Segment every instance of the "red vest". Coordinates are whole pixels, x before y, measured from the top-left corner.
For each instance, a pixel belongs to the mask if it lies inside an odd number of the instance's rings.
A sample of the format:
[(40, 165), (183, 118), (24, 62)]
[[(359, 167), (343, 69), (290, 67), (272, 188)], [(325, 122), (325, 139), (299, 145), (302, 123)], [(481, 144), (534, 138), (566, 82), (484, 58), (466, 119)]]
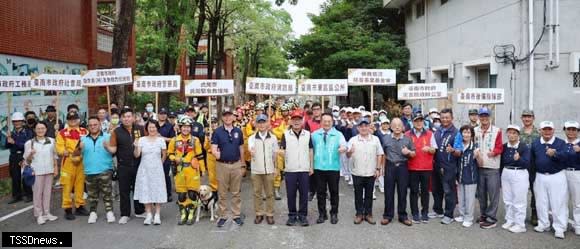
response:
[(433, 161), (434, 155), (427, 152), (422, 151), (423, 147), (427, 146), (431, 147), (431, 139), (433, 135), (431, 131), (427, 129), (418, 138), (414, 132), (411, 132), (415, 130), (409, 130), (404, 134), (411, 139), (415, 146), (416, 152), (416, 156), (408, 161), (408, 169), (412, 171), (429, 171), (433, 170)]
[(313, 133), (315, 131), (321, 128), (320, 122), (316, 122), (312, 119), (307, 119), (306, 121), (308, 125), (309, 129), (309, 132)]

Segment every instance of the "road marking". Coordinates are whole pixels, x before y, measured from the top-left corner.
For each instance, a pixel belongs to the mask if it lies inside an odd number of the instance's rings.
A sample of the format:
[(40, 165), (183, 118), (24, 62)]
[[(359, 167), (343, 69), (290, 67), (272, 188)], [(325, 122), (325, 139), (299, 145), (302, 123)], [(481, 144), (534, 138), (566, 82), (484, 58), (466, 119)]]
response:
[(0, 222), (2, 222), (10, 218), (25, 212), (33, 208), (33, 206), (31, 205), (29, 206), (24, 208), (13, 212), (7, 215), (0, 218)]

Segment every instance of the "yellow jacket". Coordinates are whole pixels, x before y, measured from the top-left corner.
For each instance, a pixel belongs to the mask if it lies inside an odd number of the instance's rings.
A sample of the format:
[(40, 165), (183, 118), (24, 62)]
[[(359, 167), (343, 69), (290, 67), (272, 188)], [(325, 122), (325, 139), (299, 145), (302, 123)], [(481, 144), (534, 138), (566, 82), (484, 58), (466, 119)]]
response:
[[(88, 131), (84, 128), (81, 127), (77, 128), (71, 128), (67, 127), (59, 131), (56, 137), (56, 144), (55, 148), (58, 155), (63, 156), (65, 151), (67, 151), (70, 157), (74, 163), (80, 163), (82, 157), (78, 156), (71, 156), (77, 147), (79, 143), (81, 137), (88, 135)], [(63, 165), (66, 161), (68, 160), (63, 160)]]
[(202, 147), (199, 139), (190, 134), (185, 137), (182, 135), (178, 135), (170, 140), (168, 148), (169, 159), (174, 162), (175, 162), (177, 158), (181, 158), (182, 163), (190, 163), (193, 165), (197, 164), (199, 167), (199, 161), (203, 159)]

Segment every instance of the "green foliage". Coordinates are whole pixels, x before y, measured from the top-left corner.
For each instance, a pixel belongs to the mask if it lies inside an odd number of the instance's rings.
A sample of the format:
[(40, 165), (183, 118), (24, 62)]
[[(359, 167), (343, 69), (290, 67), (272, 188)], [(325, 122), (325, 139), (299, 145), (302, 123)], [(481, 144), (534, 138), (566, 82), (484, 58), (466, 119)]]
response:
[(169, 110), (172, 111), (178, 111), (176, 110), (183, 108), (184, 110), (187, 106), (187, 104), (179, 99), (179, 96), (175, 95), (171, 95), (170, 97), (169, 106)]
[(291, 42), (290, 47), (290, 59), (295, 60), (298, 66), (310, 69), (308, 77), (313, 78), (346, 78), (348, 68), (392, 68), (402, 75), (407, 72), (409, 53), (404, 44), (403, 23), (404, 19), (394, 11), (382, 8), (382, 0), (361, 1), (351, 0), (332, 0), (323, 5), (323, 10), (319, 16), (310, 16), (314, 26), (311, 33), (303, 36), (299, 39)]
[(128, 106), (132, 107), (135, 111), (144, 111), (145, 105), (149, 102), (153, 102), (154, 104), (155, 98), (154, 94), (150, 93), (140, 92), (129, 92), (126, 97), (126, 101)]
[(11, 193), (12, 189), (11, 188), (11, 180), (10, 178), (6, 178), (4, 179), (0, 179), (0, 197), (2, 197), (7, 195)]

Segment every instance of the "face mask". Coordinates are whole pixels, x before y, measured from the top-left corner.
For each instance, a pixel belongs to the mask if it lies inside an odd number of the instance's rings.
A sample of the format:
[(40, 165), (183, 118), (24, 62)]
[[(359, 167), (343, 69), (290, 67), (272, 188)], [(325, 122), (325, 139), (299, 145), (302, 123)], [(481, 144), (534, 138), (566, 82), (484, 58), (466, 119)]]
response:
[(333, 116), (336, 118), (340, 117), (339, 116), (339, 112), (332, 112)]
[(111, 119), (111, 124), (114, 125), (118, 125), (119, 123), (119, 119), (118, 118), (115, 118)]
[(147, 122), (148, 121), (148, 117), (144, 117), (142, 118), (144, 122)]
[(153, 110), (153, 107), (149, 107), (149, 106), (145, 108), (147, 112), (153, 112), (154, 108)]
[(435, 123), (433, 124), (435, 128), (440, 128), (441, 124), (442, 123)]
[(27, 123), (30, 125), (37, 123), (36, 122), (36, 120), (34, 119), (27, 119)]

